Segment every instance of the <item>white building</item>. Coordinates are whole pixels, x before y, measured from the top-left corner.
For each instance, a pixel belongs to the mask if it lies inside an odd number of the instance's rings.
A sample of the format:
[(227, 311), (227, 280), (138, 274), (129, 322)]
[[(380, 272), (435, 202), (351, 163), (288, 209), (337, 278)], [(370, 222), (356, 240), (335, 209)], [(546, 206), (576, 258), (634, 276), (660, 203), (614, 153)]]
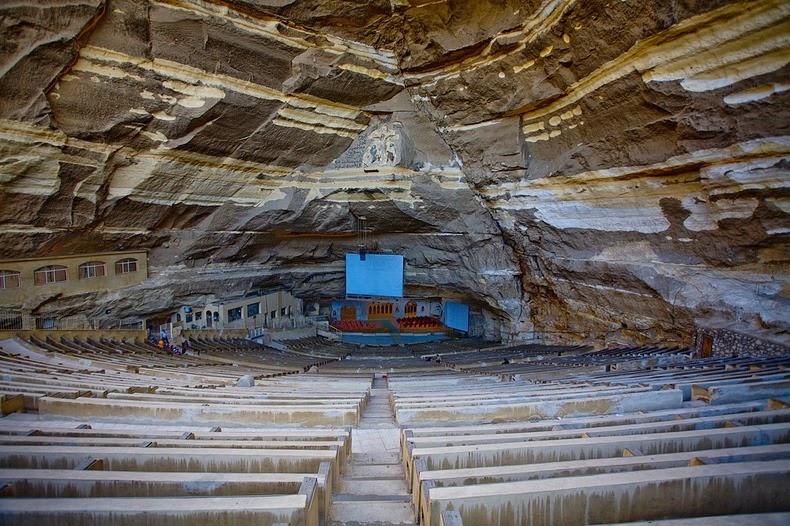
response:
[(226, 328), (238, 328), (281, 327), (292, 319), (301, 315), (301, 301), (284, 290), (265, 290), (251, 293), (244, 297), (207, 303), (201, 306), (184, 306), (171, 316), (172, 324), (181, 324), (186, 330), (192, 330)]

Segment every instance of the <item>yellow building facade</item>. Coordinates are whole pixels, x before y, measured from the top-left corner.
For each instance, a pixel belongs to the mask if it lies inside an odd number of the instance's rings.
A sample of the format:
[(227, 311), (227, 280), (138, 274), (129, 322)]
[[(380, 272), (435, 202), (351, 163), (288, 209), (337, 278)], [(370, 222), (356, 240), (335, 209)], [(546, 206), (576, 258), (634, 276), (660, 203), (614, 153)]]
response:
[(0, 307), (17, 307), (34, 297), (60, 295), (64, 296), (124, 288), (139, 284), (146, 280), (148, 276), (147, 251), (122, 251), (62, 256), (56, 257), (0, 260)]

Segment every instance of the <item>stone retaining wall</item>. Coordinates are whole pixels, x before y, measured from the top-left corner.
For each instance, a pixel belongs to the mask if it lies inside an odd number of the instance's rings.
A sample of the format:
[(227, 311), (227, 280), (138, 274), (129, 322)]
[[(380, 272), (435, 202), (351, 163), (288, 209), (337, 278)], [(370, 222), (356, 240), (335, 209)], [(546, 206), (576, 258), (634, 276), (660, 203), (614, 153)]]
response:
[(778, 356), (790, 354), (790, 346), (760, 338), (754, 335), (737, 332), (723, 328), (697, 327), (694, 335), (693, 348), (699, 357), (704, 357), (703, 349), (705, 337), (710, 337), (712, 341), (711, 356)]

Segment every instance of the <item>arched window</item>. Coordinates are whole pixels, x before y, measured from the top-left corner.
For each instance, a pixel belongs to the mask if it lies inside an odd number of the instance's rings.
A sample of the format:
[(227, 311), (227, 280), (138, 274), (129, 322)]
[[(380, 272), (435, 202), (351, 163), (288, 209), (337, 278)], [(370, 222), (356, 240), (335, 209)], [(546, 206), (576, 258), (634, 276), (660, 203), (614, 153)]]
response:
[(106, 275), (106, 266), (105, 262), (101, 261), (91, 261), (81, 264), (79, 267), (79, 279), (87, 279), (99, 277)]
[(42, 267), (34, 271), (34, 281), (35, 285), (40, 285), (48, 283), (67, 281), (67, 267), (58, 265), (50, 265), (48, 266)]
[(137, 272), (137, 260), (133, 258), (128, 258), (117, 261), (115, 265), (115, 270), (116, 274), (123, 274)]
[(20, 273), (16, 271), (0, 270), (0, 289), (15, 288), (20, 286)]

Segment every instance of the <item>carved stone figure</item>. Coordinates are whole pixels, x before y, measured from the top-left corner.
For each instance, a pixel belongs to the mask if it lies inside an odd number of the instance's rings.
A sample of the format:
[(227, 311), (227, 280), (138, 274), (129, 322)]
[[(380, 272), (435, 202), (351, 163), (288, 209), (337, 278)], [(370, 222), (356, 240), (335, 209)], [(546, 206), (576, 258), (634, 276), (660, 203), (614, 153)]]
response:
[(362, 161), (363, 171), (374, 171), (381, 167), (396, 166), (407, 166), (412, 158), (411, 151), (408, 139), (405, 135), (399, 123), (391, 124), (387, 123), (372, 132), (367, 139)]

